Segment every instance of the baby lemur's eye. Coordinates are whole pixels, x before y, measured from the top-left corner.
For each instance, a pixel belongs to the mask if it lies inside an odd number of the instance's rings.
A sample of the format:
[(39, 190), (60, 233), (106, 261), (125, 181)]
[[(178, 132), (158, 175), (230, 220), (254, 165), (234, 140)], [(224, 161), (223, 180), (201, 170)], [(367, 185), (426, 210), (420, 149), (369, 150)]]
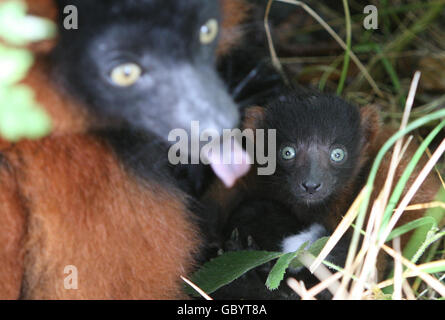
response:
[(345, 148), (341, 147), (334, 147), (331, 152), (330, 157), (332, 162), (336, 164), (340, 164), (345, 162), (347, 157), (347, 152)]
[(289, 147), (284, 147), (281, 152), (281, 157), (285, 160), (291, 160), (295, 158), (296, 156), (296, 151), (294, 147), (288, 146)]
[(128, 87), (136, 83), (140, 78), (142, 74), (142, 68), (138, 65), (134, 63), (124, 63), (114, 68), (111, 72), (110, 77), (113, 83), (118, 86), (123, 87)]
[(209, 19), (202, 27), (201, 25), (200, 34), (200, 42), (205, 45), (212, 43), (216, 38), (219, 32), (219, 25), (217, 20), (215, 19)]

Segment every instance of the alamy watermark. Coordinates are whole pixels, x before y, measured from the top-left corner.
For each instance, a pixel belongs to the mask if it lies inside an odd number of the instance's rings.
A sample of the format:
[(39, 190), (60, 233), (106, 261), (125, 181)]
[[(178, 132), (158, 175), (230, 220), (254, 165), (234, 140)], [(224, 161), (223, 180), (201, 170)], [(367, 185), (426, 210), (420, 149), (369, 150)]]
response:
[[(192, 121), (190, 131), (183, 129), (175, 129), (171, 131), (167, 140), (173, 143), (168, 152), (168, 159), (171, 165), (184, 164), (201, 164), (225, 165), (258, 164), (258, 175), (271, 175), (275, 173), (277, 161), (276, 142), (276, 129), (271, 129), (267, 130), (261, 129), (254, 130), (250, 129), (246, 129), (242, 131), (239, 129), (224, 129), (221, 135), (218, 131), (210, 129), (200, 130), (199, 121)], [(245, 152), (238, 152), (244, 140)]]
[[(64, 7), (63, 12), (65, 16), (63, 21), (63, 25), (66, 30), (78, 30), (79, 26), (79, 13), (78, 8), (74, 5), (68, 5)], [(366, 30), (378, 30), (378, 8), (374, 5), (368, 5), (364, 7), (363, 13), (367, 15), (363, 21), (363, 25)]]
[(363, 25), (366, 30), (377, 30), (379, 27), (379, 23), (378, 10), (376, 6), (372, 5), (367, 5), (364, 9), (363, 13), (367, 15), (364, 20)]
[(65, 16), (64, 15), (63, 25), (66, 30), (78, 30), (79, 26), (79, 18), (78, 20), (79, 15), (78, 8), (74, 5), (67, 5), (66, 7), (65, 5), (63, 12)]
[(72, 265), (67, 265), (64, 269), (64, 274), (66, 275), (64, 279), (64, 288), (67, 290), (78, 290), (79, 287), (78, 282), (78, 268)]

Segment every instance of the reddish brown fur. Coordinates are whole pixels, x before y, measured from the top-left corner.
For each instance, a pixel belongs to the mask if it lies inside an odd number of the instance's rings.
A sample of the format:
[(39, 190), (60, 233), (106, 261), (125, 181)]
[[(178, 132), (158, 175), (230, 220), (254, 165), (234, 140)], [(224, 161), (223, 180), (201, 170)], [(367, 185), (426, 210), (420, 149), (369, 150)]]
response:
[[(425, 181), (412, 199), (411, 204), (418, 204), (432, 202), (438, 193), (441, 185), (436, 173), (432, 172), (427, 177)], [(371, 199), (374, 200), (382, 190), (386, 179), (390, 164), (392, 155), (392, 152), (388, 152), (384, 158), (376, 179), (374, 186), (374, 191)], [(420, 145), (413, 140), (408, 147), (396, 171), (393, 186), (398, 182), (408, 164)], [(396, 133), (396, 130), (390, 127), (384, 127), (378, 136), (374, 147), (371, 151), (374, 158), (389, 138)], [(428, 157), (424, 154), (420, 160), (413, 173), (409, 179), (402, 194), (402, 198), (413, 184), (420, 172), (428, 161)], [(420, 218), (424, 216), (425, 210), (417, 210), (415, 211), (405, 211), (401, 217), (397, 225), (403, 225), (410, 221)], [(402, 247), (406, 244), (409, 239), (410, 233), (402, 238)]]
[[(439, 179), (434, 173), (430, 173), (421, 187), (416, 193), (411, 202), (413, 204), (427, 203), (433, 201), (439, 191), (440, 185)], [(392, 156), (392, 152), (388, 152), (385, 156), (382, 162), (376, 177), (368, 211), (369, 213), (375, 201), (383, 189), (388, 173)], [(378, 153), (383, 146), (396, 132), (396, 130), (388, 126), (379, 129), (374, 141), (368, 149), (368, 159), (374, 160)], [(411, 142), (396, 171), (393, 183), (393, 188), (397, 184), (408, 164), (419, 146), (416, 142)], [(333, 211), (336, 212), (335, 218), (330, 222), (334, 228), (339, 223), (351, 204), (350, 202), (344, 200), (348, 197), (343, 197), (336, 205)], [(414, 211), (405, 211), (397, 223), (396, 227), (401, 226), (424, 216), (426, 210), (416, 210)], [(425, 154), (423, 155), (406, 185), (401, 198), (402, 199), (428, 160)], [(385, 274), (388, 263), (387, 256), (382, 252), (380, 252), (377, 262), (378, 277), (383, 278)], [(401, 237), (401, 248), (405, 247), (413, 233), (409, 232)]]
[[(9, 191), (2, 190), (2, 212), (1, 235), (8, 235), (7, 258), (0, 261), (8, 266), (0, 268), (0, 278), (5, 289), (0, 292), (2, 298), (18, 298), (22, 271), (24, 275), (23, 290), (24, 298), (43, 299), (168, 299), (183, 298), (179, 276), (188, 272), (192, 266), (192, 256), (199, 243), (196, 230), (193, 226), (180, 194), (172, 194), (156, 184), (139, 181), (124, 170), (109, 148), (87, 134), (81, 132), (82, 117), (77, 118), (66, 108), (67, 117), (57, 124), (53, 135), (40, 141), (23, 141), (2, 151), (3, 155), (15, 172), (15, 176), (9, 174), (3, 166), (1, 171), (2, 185)], [(51, 112), (56, 105), (60, 111), (71, 104), (64, 104), (65, 98), (43, 81), (45, 88), (40, 87), (38, 98), (47, 98), (38, 101)], [(68, 265), (77, 266), (79, 273), (79, 290), (64, 290), (64, 268)], [(24, 249), (19, 246), (23, 236), (23, 205), (26, 210), (28, 219)], [(35, 70), (27, 80), (33, 84), (41, 74)], [(23, 250), (25, 254), (24, 268), (19, 268)], [(69, 125), (76, 130), (72, 133), (68, 133)]]
[(239, 26), (248, 14), (250, 7), (244, 0), (219, 0), (221, 4), (222, 10), (222, 17), (223, 21), (222, 26), (222, 31), (221, 38), (218, 49), (218, 55), (223, 55), (227, 53), (234, 46), (239, 42), (242, 36), (242, 32)]
[[(177, 194), (171, 194), (155, 184), (145, 184), (128, 174), (113, 156), (108, 148), (88, 135), (78, 134), (50, 138), (37, 142), (24, 142), (6, 154), (15, 168), (20, 172), (18, 186), (19, 192), (25, 200), (29, 217), (25, 247), (24, 298), (43, 299), (131, 299), (135, 298), (154, 299), (182, 298), (179, 275), (185, 274), (190, 270), (192, 259), (191, 254), (197, 246), (196, 231), (191, 224), (183, 201)], [(72, 264), (79, 269), (79, 290), (64, 290), (64, 267)]]
[(17, 189), (15, 173), (0, 155), (0, 241), (1, 245), (0, 258), (0, 300), (19, 297), (20, 289), (20, 284), (22, 280), (23, 270), (23, 245), (25, 230), (25, 209)]
[[(37, 58), (37, 64), (24, 82), (35, 90), (37, 100), (52, 118), (54, 129), (51, 136), (39, 141), (23, 141), (14, 145), (0, 140), (0, 299), (16, 299), (20, 297), (27, 299), (173, 299), (184, 298), (180, 276), (188, 273), (193, 266), (193, 256), (199, 246), (200, 240), (186, 208), (186, 202), (181, 193), (163, 188), (154, 181), (148, 182), (140, 180), (126, 171), (108, 146), (86, 132), (93, 125), (81, 107), (77, 105), (49, 80), (46, 57)], [(29, 1), (32, 12), (54, 19), (54, 8), (51, 0)], [(79, 279), (79, 290), (68, 290), (64, 289), (65, 267), (70, 265), (77, 267)], [(241, 2), (231, 5), (231, 1), (224, 1), (224, 10), (234, 10)], [(226, 28), (239, 21), (238, 11), (230, 22), (225, 22)], [(35, 50), (41, 53), (50, 49), (49, 45), (43, 50)], [(233, 16), (226, 11), (224, 17)]]
[(55, 21), (57, 17), (57, 8), (56, 8), (54, 0), (27, 0), (24, 2), (26, 2), (28, 9), (29, 14), (42, 17), (48, 19)]
[[(360, 163), (360, 169), (364, 166), (371, 166), (373, 162), (383, 145), (398, 131), (389, 126), (381, 126), (378, 115), (378, 111), (372, 107), (365, 107), (361, 109), (362, 119), (369, 119), (361, 122), (363, 127), (368, 128), (368, 135), (366, 139), (368, 142), (365, 146)], [(421, 187), (416, 193), (411, 202), (413, 204), (427, 203), (433, 201), (439, 190), (440, 183), (435, 173), (430, 173)], [(369, 210), (384, 187), (388, 173), (392, 156), (392, 152), (388, 152), (383, 159), (375, 180), (373, 192), (371, 197)], [(345, 188), (344, 194), (335, 204), (335, 208), (333, 211), (337, 213), (332, 216), (331, 226), (335, 227), (338, 224), (351, 205), (350, 195), (353, 184)], [(393, 182), (393, 188), (397, 184), (408, 164), (417, 150), (419, 146), (416, 142), (412, 141), (408, 147), (396, 171)], [(423, 155), (408, 181), (402, 194), (402, 199), (428, 160), (427, 155)], [(406, 211), (401, 217), (396, 226), (403, 225), (424, 216), (425, 210), (417, 210), (415, 211)], [(402, 235), (402, 247), (407, 243), (411, 234)]]

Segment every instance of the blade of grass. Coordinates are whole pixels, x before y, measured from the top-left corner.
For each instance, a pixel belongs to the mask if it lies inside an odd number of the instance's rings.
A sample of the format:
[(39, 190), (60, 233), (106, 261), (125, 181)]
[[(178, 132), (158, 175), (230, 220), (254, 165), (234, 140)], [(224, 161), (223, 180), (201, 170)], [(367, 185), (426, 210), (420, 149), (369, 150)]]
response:
[(302, 300), (316, 300), (314, 296), (309, 293), (308, 293), (303, 282), (299, 282), (293, 278), (289, 278), (287, 281), (288, 286), (293, 290), (300, 296)]
[(357, 218), (356, 229), (354, 232), (351, 242), (351, 252), (354, 252), (353, 256), (354, 256), (358, 246), (360, 231), (363, 227), (369, 203), (377, 173), (384, 157), (386, 154), (399, 139), (408, 133), (432, 121), (445, 117), (445, 109), (443, 109), (430, 114), (416, 120), (411, 123), (404, 129), (394, 134), (383, 146), (377, 155), (371, 168), (367, 182), (363, 201), (360, 207), (360, 211)]
[(421, 269), (417, 266), (387, 246), (383, 245), (382, 247), (390, 256), (399, 258), (402, 262), (407, 268), (412, 270), (414, 274), (420, 277), (424, 281), (432, 288), (445, 297), (445, 286), (436, 279), (428, 273), (434, 273), (445, 270), (445, 260), (440, 261), (430, 264), (428, 269)]
[(397, 238), (393, 240), (393, 245), (394, 249), (398, 254), (398, 255), (394, 257), (394, 271), (395, 269), (394, 276), (394, 289), (392, 299), (395, 300), (402, 300), (402, 291), (404, 279), (403, 276), (403, 268), (402, 263), (400, 259), (401, 253), (401, 249), (400, 238)]
[(343, 60), (345, 59), (340, 56), (338, 58), (334, 60), (334, 61), (327, 69), (320, 78), (319, 84), (318, 87), (320, 91), (324, 91), (324, 89), (328, 80), (333, 73), (336, 72), (337, 72), (337, 68)]
[(445, 202), (435, 201), (434, 202), (423, 204), (421, 204), (411, 205), (406, 208), (405, 211), (413, 211), (425, 209), (440, 208), (445, 209)]
[(272, 5), (274, 1), (275, 0), (268, 0), (268, 1), (265, 14), (264, 22), (264, 26), (268, 43), (270, 53), (273, 66), (280, 74), (282, 78), (285, 82), (286, 84), (290, 84), (284, 71), (281, 63), (277, 55), (274, 45), (270, 28), (269, 22), (269, 18)]
[[(419, 272), (427, 273), (429, 274), (441, 272), (445, 271), (445, 260), (439, 260), (441, 261), (436, 261), (416, 266), (417, 271), (413, 270), (406, 270), (403, 275), (404, 278), (410, 278), (417, 277)], [(377, 287), (381, 289), (391, 286), (394, 284), (394, 279), (389, 279), (384, 281), (377, 284)]]
[(352, 52), (351, 48), (352, 44), (352, 35), (351, 18), (348, 1), (347, 0), (343, 0), (344, 12), (345, 12), (346, 32), (346, 43), (347, 49), (345, 53), (343, 67), (339, 83), (337, 90), (337, 94), (340, 95), (342, 94), (345, 84), (349, 69), (350, 61), (350, 52)]
[[(414, 262), (417, 262), (423, 254), (428, 247), (433, 243), (439, 240), (445, 236), (445, 232), (440, 232), (440, 233), (432, 235), (433, 236), (427, 236), (425, 241), (414, 256), (413, 256), (411, 260)], [(433, 230), (432, 233), (434, 233)]]
[[(376, 263), (379, 250), (379, 246), (375, 245), (378, 241), (379, 228), (383, 219), (384, 208), (387, 206), (397, 168), (403, 155), (401, 152), (403, 148), (403, 136), (397, 140), (394, 148), (386, 178), (383, 188), (373, 206), (370, 217), (370, 220), (374, 222), (373, 224), (369, 223), (367, 233), (371, 236), (367, 238), (370, 243), (363, 242), (363, 246), (368, 248), (359, 279), (353, 286), (351, 292), (352, 298), (362, 297), (364, 285), (371, 273), (375, 268)], [(413, 106), (414, 100), (421, 74), (420, 72), (416, 72), (411, 84), (409, 96), (406, 105), (403, 118), (399, 129), (402, 131), (406, 128), (409, 120), (409, 116)], [(373, 225), (376, 232), (370, 232)]]
[[(314, 274), (320, 281), (324, 281), (332, 277), (332, 273), (324, 265), (320, 265), (314, 272)], [(311, 253), (306, 251), (299, 257), (299, 259), (306, 267), (310, 267), (314, 262), (316, 258)], [(336, 282), (332, 282), (328, 287), (328, 290), (334, 295), (340, 287), (340, 283), (335, 281)]]
[[(405, 30), (398, 35), (383, 48), (383, 52), (385, 55), (389, 53), (400, 52), (404, 50), (409, 44), (433, 22), (438, 18), (439, 18), (443, 11), (445, 5), (445, 1), (439, 1), (429, 8), (422, 16), (415, 20), (415, 23), (409, 28)], [(368, 70), (374, 70), (373, 74), (376, 75), (378, 72), (375, 67), (380, 58), (376, 56), (369, 62), (366, 68)], [(363, 83), (363, 76), (359, 75), (356, 80), (352, 86), (356, 89), (360, 87)]]
[(402, 88), (398, 75), (389, 59), (387, 58), (380, 45), (376, 43), (369, 43), (356, 46), (353, 47), (354, 52), (367, 52), (372, 51), (378, 54), (375, 58), (379, 57), (387, 73), (390, 78), (394, 88), (394, 92), (399, 92)]
[(404, 234), (423, 226), (428, 226), (430, 231), (431, 230), (437, 228), (437, 223), (435, 219), (431, 217), (424, 217), (410, 222), (404, 225), (393, 230), (390, 234), (386, 240), (386, 241), (390, 241), (397, 237), (399, 237)]
[(381, 97), (384, 97), (384, 95), (374, 80), (370, 75), (368, 71), (355, 54), (355, 53), (349, 50), (346, 44), (338, 35), (314, 10), (304, 3), (300, 1), (294, 0), (275, 0), (281, 2), (291, 4), (301, 7), (319, 23), (339, 44), (343, 49), (348, 51), (351, 57), (351, 58), (360, 70), (365, 78), (369, 83), (373, 89), (376, 94)]
[(310, 289), (308, 292), (310, 295), (315, 296), (317, 295), (326, 289), (331, 286), (331, 284), (336, 282), (340, 280), (343, 275), (341, 272), (338, 272), (324, 280)]
[(427, 163), (420, 173), (419, 175), (402, 200), (399, 206), (388, 224), (387, 228), (383, 234), (382, 239), (384, 239), (388, 236), (390, 231), (394, 228), (401, 215), (403, 214), (404, 210), (408, 205), (426, 178), (429, 173), (433, 170), (434, 166), (443, 154), (445, 151), (445, 138), (439, 146), (435, 152), (432, 157)]
[(435, 138), (442, 130), (445, 126), (445, 121), (442, 121), (427, 137), (422, 143), (406, 167), (393, 192), (385, 211), (380, 233), (380, 237), (382, 235), (388, 225), (394, 210), (405, 188), (405, 186), (415, 169), (422, 156), (425, 152), (428, 147)]
[[(426, 226), (421, 227), (423, 228), (418, 228), (408, 242), (404, 249), (403, 253), (405, 257), (411, 259), (419, 249), (419, 248), (426, 238), (428, 233), (431, 229)], [(441, 221), (443, 221), (445, 217), (445, 210), (440, 207), (429, 209), (424, 216), (432, 218), (440, 225)], [(445, 200), (445, 189), (441, 188), (438, 194), (437, 199), (441, 199)]]
[(358, 208), (359, 208), (362, 201), (365, 193), (365, 189), (363, 189), (355, 200), (350, 208), (326, 244), (321, 252), (315, 260), (313, 264), (308, 269), (313, 273), (321, 264), (327, 257), (346, 232), (353, 222), (357, 216), (358, 212)]
[(192, 282), (186, 278), (182, 276), (181, 275), (181, 279), (187, 284), (191, 287), (204, 298), (209, 301), (210, 301), (214, 300), (208, 295), (205, 292)]

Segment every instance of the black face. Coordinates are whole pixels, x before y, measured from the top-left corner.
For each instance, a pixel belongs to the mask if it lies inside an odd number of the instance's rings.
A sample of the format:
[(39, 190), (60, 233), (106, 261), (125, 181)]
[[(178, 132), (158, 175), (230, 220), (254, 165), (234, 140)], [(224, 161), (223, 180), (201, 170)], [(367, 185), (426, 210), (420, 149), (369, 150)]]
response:
[(61, 10), (66, 5), (74, 5), (78, 8), (79, 18), (79, 30), (64, 30), (63, 25), (63, 15), (61, 15), (59, 44), (54, 53), (55, 73), (63, 76), (61, 80), (71, 93), (80, 98), (90, 110), (101, 118), (128, 125), (134, 128), (151, 131), (166, 141), (171, 130), (176, 129), (190, 130), (191, 121), (200, 121), (200, 129), (215, 129), (219, 131), (225, 128), (233, 128), (238, 122), (238, 111), (214, 70), (215, 52), (218, 41), (220, 23), (219, 0), (189, 0), (185, 1), (167, 0), (58, 0)]
[(336, 193), (342, 190), (354, 174), (362, 146), (362, 132), (360, 115), (357, 109), (337, 97), (329, 96), (290, 96), (272, 105), (266, 110), (266, 122), (267, 128), (277, 128), (277, 154), (278, 164), (276, 174), (272, 176), (274, 188), (290, 201), (308, 205), (317, 205), (325, 202)]

